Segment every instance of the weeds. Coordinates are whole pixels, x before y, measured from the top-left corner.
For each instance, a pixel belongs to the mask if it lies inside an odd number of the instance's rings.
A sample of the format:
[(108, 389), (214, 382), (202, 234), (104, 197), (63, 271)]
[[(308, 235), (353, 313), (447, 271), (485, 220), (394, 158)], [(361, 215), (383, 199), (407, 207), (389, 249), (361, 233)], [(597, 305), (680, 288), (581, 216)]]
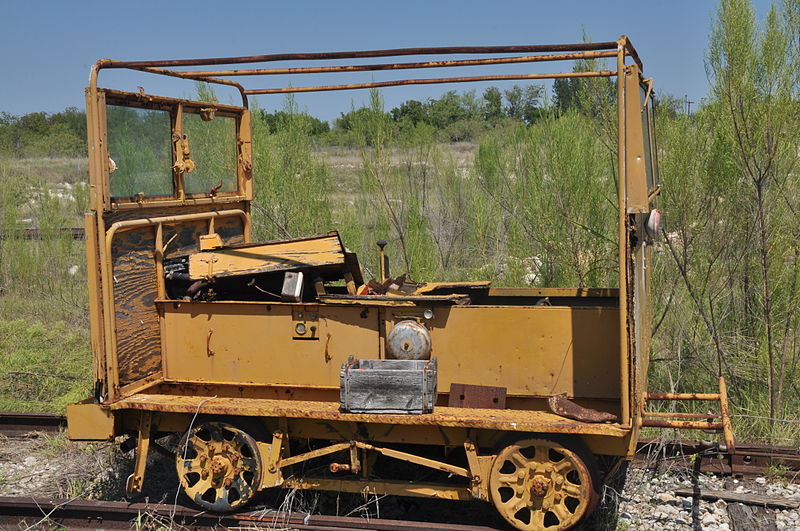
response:
[(45, 458), (50, 459), (54, 458), (65, 453), (65, 451), (73, 445), (67, 438), (66, 432), (62, 430), (54, 434), (42, 433), (39, 436), (41, 443), (39, 449), (39, 454)]

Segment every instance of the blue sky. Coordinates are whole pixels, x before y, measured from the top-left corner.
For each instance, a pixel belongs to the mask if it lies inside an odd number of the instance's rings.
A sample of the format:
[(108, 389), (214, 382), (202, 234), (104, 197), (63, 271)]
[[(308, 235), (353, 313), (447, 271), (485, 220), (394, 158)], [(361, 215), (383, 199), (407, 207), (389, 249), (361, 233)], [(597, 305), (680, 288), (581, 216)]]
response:
[[(535, 1), (481, 2), (468, 0), (381, 2), (377, 1), (211, 2), (199, 0), (176, 2), (138, 0), (134, 2), (96, 1), (0, 1), (4, 23), (0, 38), (0, 111), (21, 114), (37, 111), (56, 112), (70, 106), (83, 108), (83, 93), (91, 63), (100, 58), (135, 60), (248, 55), (282, 52), (328, 51), (422, 46), (579, 43), (584, 28), (594, 41), (613, 40), (627, 33), (643, 58), (646, 75), (654, 77), (659, 90), (697, 102), (708, 93), (704, 58), (710, 23), (718, 2), (706, 0), (636, 1)], [(190, 96), (194, 89), (189, 83), (143, 74), (103, 71), (99, 85), (133, 91), (141, 84), (147, 92), (177, 96)], [(328, 121), (367, 100), (365, 90), (297, 95), (299, 107)], [(398, 74), (375, 72), (321, 77), (312, 75), (253, 80), (252, 86), (294, 85), (353, 82), (390, 79)], [(387, 109), (405, 100), (435, 97), (450, 89), (482, 91), (488, 84), (471, 84), (387, 88), (382, 91)], [(258, 101), (261, 107), (271, 110), (283, 107), (282, 96), (261, 96)], [(467, 69), (448, 69), (447, 75), (476, 75), (502, 72), (475, 67)], [(400, 73), (412, 77), (441, 77), (429, 70)], [(222, 102), (235, 102), (234, 94), (224, 89), (217, 90)], [(767, 0), (753, 2), (760, 17), (770, 6)], [(566, 63), (553, 63), (545, 70), (536, 65), (532, 71), (554, 71), (554, 67), (569, 69)]]

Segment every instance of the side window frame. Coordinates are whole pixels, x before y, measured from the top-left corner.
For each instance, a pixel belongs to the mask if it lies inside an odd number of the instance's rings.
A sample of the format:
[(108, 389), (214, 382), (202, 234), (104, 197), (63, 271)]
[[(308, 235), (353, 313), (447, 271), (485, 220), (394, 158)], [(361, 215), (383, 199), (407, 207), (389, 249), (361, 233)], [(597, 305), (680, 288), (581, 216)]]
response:
[[(98, 100), (100, 124), (99, 136), (103, 165), (100, 179), (103, 189), (103, 195), (106, 199), (106, 210), (140, 209), (144, 207), (167, 207), (172, 206), (226, 204), (252, 200), (252, 160), (250, 119), (249, 110), (243, 107), (213, 103), (162, 97), (139, 93), (132, 93), (98, 88)], [(171, 195), (167, 196), (112, 197), (110, 188), (109, 153), (107, 111), (109, 105), (133, 108), (163, 110), (170, 112), (172, 156), (172, 174), (173, 190)], [(178, 158), (178, 149), (179, 143), (174, 140), (183, 136), (183, 113), (199, 114), (212, 110), (215, 117), (233, 118), (235, 122), (235, 134), (236, 174), (236, 186), (234, 191), (213, 193), (212, 192), (185, 194), (185, 178), (191, 178), (191, 173), (185, 174), (175, 170), (174, 165)], [(190, 152), (192, 145), (189, 137)]]

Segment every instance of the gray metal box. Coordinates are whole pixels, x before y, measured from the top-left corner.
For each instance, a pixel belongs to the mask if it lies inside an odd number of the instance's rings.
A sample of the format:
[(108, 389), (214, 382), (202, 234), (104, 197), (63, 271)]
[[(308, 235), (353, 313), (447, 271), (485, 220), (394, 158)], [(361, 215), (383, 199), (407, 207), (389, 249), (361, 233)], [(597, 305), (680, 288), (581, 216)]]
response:
[(351, 356), (347, 363), (343, 363), (340, 372), (340, 404), (342, 412), (359, 413), (418, 414), (432, 412), (437, 396), (437, 359), (425, 360), (354, 360)]

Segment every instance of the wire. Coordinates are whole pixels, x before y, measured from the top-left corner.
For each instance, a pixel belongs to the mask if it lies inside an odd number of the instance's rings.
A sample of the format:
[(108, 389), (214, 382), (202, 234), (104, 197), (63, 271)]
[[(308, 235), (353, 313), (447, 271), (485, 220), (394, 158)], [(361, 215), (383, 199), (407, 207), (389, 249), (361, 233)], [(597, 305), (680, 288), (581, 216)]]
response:
[(767, 420), (779, 422), (796, 424), (800, 424), (800, 420), (790, 419), (782, 419), (763, 416), (759, 416), (742, 414), (732, 414), (731, 417), (735, 417), (750, 418), (756, 419)]
[[(216, 394), (212, 397), (209, 397), (201, 401), (198, 405), (187, 431), (187, 444), (184, 445), (184, 450), (182, 459), (185, 461), (188, 450), (188, 441), (195, 421), (201, 408), (205, 403), (218, 397)], [(181, 490), (180, 474), (179, 476), (177, 488), (172, 510), (170, 517), (170, 521), (174, 520), (174, 516), (176, 511), (178, 498)]]

